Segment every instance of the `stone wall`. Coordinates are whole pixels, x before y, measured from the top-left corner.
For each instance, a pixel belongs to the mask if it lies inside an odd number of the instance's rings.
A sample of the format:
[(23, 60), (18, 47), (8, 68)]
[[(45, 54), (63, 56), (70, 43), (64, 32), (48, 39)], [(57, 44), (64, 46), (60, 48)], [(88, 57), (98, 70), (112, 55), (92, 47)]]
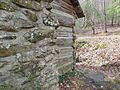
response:
[(58, 90), (58, 86), (59, 76), (69, 71), (73, 68), (73, 50), (72, 46), (73, 42), (72, 32), (72, 28), (70, 28), (62, 26), (58, 27), (59, 23), (56, 17), (54, 17), (55, 14), (52, 15), (49, 10), (51, 9), (50, 4), (41, 0), (0, 0), (0, 90), (53, 90)]

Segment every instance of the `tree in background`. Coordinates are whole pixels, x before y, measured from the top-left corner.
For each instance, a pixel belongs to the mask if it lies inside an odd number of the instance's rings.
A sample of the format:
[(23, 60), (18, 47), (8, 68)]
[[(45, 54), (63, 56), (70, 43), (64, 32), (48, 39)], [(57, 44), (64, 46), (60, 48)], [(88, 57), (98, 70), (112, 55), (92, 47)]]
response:
[(120, 0), (112, 0), (112, 4), (108, 7), (107, 12), (108, 20), (111, 20), (111, 26), (113, 26), (115, 21), (116, 21), (119, 26), (120, 22)]
[(82, 7), (85, 14), (85, 16), (83, 26), (85, 28), (89, 28), (89, 27), (93, 30), (93, 34), (95, 34), (95, 18), (99, 19), (100, 17), (100, 15), (99, 10), (96, 9), (94, 5), (91, 1), (92, 0), (83, 0)]
[(106, 2), (107, 1), (103, 0), (104, 9), (103, 14), (104, 12), (104, 27), (105, 33), (109, 32), (107, 30), (107, 21), (106, 8)]
[[(107, 24), (108, 26), (110, 22), (111, 26), (115, 25), (114, 24), (114, 23), (119, 25), (120, 23), (120, 0), (80, 0), (81, 5), (83, 9), (85, 16), (82, 20), (81, 18), (77, 23), (77, 25), (80, 29), (81, 27), (84, 28), (91, 28), (93, 32), (94, 35), (96, 32), (95, 28), (96, 29), (97, 28), (101, 30), (103, 29), (105, 33), (106, 32), (107, 33), (108, 32), (107, 28)], [(98, 31), (99, 33), (99, 30)]]

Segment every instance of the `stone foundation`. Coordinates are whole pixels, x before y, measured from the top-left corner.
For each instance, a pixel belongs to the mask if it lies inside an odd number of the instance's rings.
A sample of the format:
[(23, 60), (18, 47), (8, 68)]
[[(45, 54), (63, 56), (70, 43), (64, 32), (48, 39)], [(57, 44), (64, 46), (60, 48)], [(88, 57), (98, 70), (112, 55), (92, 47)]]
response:
[[(58, 77), (63, 74), (67, 72), (72, 70), (73, 66), (73, 51), (72, 44), (73, 46), (72, 28), (62, 26), (58, 27), (58, 22), (55, 18), (53, 22), (49, 24), (44, 21), (44, 17), (46, 17), (45, 13), (49, 13), (49, 11), (44, 11), (45, 7), (41, 6), (45, 4), (44, 2), (40, 3), (39, 0), (33, 1), (35, 0), (1, 0), (0, 3), (0, 90), (53, 90), (59, 90), (58, 83), (59, 79)], [(49, 9), (48, 6), (47, 9)]]

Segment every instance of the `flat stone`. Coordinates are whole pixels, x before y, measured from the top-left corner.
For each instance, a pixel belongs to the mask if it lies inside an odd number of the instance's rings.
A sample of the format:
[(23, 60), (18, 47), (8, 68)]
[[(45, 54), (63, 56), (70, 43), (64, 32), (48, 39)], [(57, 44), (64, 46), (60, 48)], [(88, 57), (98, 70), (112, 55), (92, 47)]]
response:
[(41, 4), (37, 2), (32, 0), (11, 0), (13, 3), (17, 5), (25, 8), (30, 9), (37, 11), (41, 11), (42, 9), (41, 5), (39, 5)]
[(55, 55), (51, 54), (47, 56), (46, 55), (45, 60), (46, 62), (50, 62), (50, 61), (54, 60), (54, 56)]
[(32, 12), (28, 10), (24, 10), (23, 14), (30, 20), (34, 22), (35, 22), (39, 19), (38, 18), (36, 14), (37, 13)]
[(0, 35), (0, 39), (7, 40), (12, 40), (18, 38), (14, 35)]
[(0, 9), (3, 10), (11, 12), (14, 12), (18, 9), (10, 4), (4, 2), (0, 2)]
[(0, 31), (4, 31), (11, 32), (16, 32), (18, 30), (13, 27), (11, 26), (0, 25)]
[(15, 45), (11, 45), (8, 47), (9, 46), (5, 47), (1, 47), (0, 50), (0, 57), (6, 57), (10, 56), (15, 55), (18, 53), (24, 52), (27, 51), (28, 51), (33, 47), (29, 46), (21, 46), (17, 45), (13, 46)]
[[(12, 17), (14, 18), (7, 19), (7, 17), (3, 17), (6, 18), (1, 21), (0, 22), (0, 31), (14, 32), (17, 32), (22, 29), (27, 29), (35, 27), (36, 24), (27, 20), (20, 18), (15, 18), (15, 16)], [(5, 19), (9, 21), (6, 22), (4, 21)], [(3, 22), (4, 22), (4, 23), (3, 24)]]
[(95, 72), (97, 73), (92, 73), (85, 75), (88, 79), (93, 80), (95, 82), (100, 82), (104, 81), (105, 75), (104, 74), (100, 72)]
[(32, 32), (29, 32), (24, 35), (25, 39), (31, 42), (31, 43), (35, 43), (46, 38), (55, 38), (54, 31), (56, 30), (52, 29), (54, 30), (49, 29), (43, 30), (45, 29), (37, 29)]

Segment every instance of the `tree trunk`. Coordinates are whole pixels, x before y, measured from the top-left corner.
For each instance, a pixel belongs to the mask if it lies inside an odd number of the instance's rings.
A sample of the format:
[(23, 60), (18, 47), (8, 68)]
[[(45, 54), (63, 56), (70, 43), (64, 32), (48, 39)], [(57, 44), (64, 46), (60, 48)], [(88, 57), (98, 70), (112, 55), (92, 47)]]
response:
[(113, 14), (111, 22), (111, 26), (114, 26), (114, 16)]
[(103, 0), (104, 6), (104, 27), (105, 33), (109, 32), (107, 30), (107, 25), (106, 12), (106, 4), (105, 0)]
[(94, 35), (95, 33), (95, 24), (93, 20), (90, 21), (92, 22), (91, 26), (93, 33)]

